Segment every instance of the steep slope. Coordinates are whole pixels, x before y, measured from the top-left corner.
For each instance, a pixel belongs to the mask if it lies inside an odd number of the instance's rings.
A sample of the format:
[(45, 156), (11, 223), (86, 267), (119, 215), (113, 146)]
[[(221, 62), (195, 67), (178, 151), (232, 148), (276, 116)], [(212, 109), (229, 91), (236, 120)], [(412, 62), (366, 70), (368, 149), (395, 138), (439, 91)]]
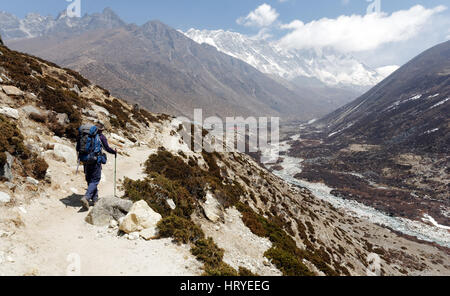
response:
[(337, 53), (330, 49), (316, 50), (283, 50), (276, 45), (265, 40), (257, 39), (253, 39), (238, 33), (220, 30), (213, 31), (190, 29), (185, 34), (200, 44), (205, 43), (215, 47), (220, 51), (242, 60), (253, 66), (264, 73), (276, 75), (291, 81), (302, 77), (305, 84), (307, 77), (311, 80), (315, 79), (328, 86), (333, 87), (361, 89), (367, 89), (373, 86), (386, 77), (376, 71), (369, 68), (351, 56)]
[[(0, 45), (1, 85), (0, 102), (5, 121), (11, 123), (23, 136), (23, 145), (45, 159), (49, 166), (44, 180), (38, 181), (21, 174), (21, 159), (11, 162), (13, 178), (8, 182), (0, 181), (1, 202), (0, 211), (0, 273), (8, 275), (58, 275), (79, 273), (83, 275), (193, 275), (203, 273), (216, 275), (257, 273), (263, 275), (365, 275), (368, 267), (382, 274), (433, 274), (448, 275), (450, 271), (448, 249), (407, 240), (384, 228), (337, 209), (318, 199), (308, 189), (290, 186), (261, 167), (248, 156), (237, 153), (193, 153), (182, 140), (183, 127), (179, 121), (169, 116), (153, 114), (110, 96), (108, 92), (92, 84), (77, 73), (33, 57), (20, 54)], [(105, 124), (111, 144), (121, 151), (118, 162), (122, 201), (144, 201), (163, 217), (158, 224), (159, 235), (147, 241), (140, 238), (140, 232), (123, 234), (116, 226), (125, 220), (111, 217), (111, 228), (89, 226), (82, 221), (87, 213), (75, 212), (80, 208), (79, 193), (84, 191), (82, 174), (75, 174), (77, 168), (73, 137), (75, 128), (82, 123), (94, 123), (99, 121)], [(104, 171), (101, 198), (112, 194), (113, 163), (109, 161)], [(370, 262), (374, 256), (381, 256), (379, 267)], [(76, 258), (81, 258), (81, 270), (77, 269)], [(5, 203), (5, 194), (11, 198)]]
[(334, 193), (345, 198), (360, 201), (392, 215), (430, 222), (429, 215), (445, 228), (450, 225), (449, 215), (450, 203), (448, 194), (450, 175), (449, 167), (450, 127), (450, 42), (445, 42), (430, 49), (415, 58), (354, 102), (336, 111), (305, 129), (301, 137), (310, 141), (297, 141), (291, 154), (312, 160), (299, 177), (313, 180), (324, 179), (329, 186), (339, 189)]
[(331, 138), (350, 138), (366, 142), (370, 144), (382, 144), (402, 148), (448, 154), (449, 150), (449, 120), (450, 72), (450, 42), (445, 42), (427, 51), (415, 58), (368, 92), (350, 104), (334, 112), (319, 122), (325, 125), (330, 134), (335, 133)]
[[(179, 32), (157, 21), (149, 22), (140, 27), (134, 25), (122, 26), (112, 29), (107, 26), (88, 26), (83, 24), (84, 17), (77, 26), (71, 27), (75, 32), (78, 25), (83, 29), (75, 33), (58, 30), (56, 34), (47, 34), (42, 37), (8, 42), (11, 47), (43, 57), (66, 67), (74, 68), (98, 84), (110, 90), (114, 94), (130, 101), (139, 103), (156, 111), (192, 117), (194, 108), (203, 108), (206, 115), (233, 116), (280, 116), (284, 119), (291, 118), (308, 120), (324, 114), (320, 109), (328, 104), (319, 101), (312, 92), (300, 93), (291, 90), (245, 63), (218, 51), (213, 47), (196, 43)], [(113, 17), (104, 17), (101, 19), (110, 19)]]

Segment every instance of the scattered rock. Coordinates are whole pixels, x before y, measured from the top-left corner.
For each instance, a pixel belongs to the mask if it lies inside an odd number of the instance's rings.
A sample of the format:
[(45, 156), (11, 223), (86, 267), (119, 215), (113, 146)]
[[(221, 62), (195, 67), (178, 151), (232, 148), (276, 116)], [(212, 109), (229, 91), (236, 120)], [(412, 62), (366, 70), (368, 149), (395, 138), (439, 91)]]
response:
[(137, 232), (141, 231), (145, 229), (153, 229), (156, 233), (156, 225), (162, 218), (162, 216), (151, 209), (145, 201), (141, 200), (133, 204), (133, 205), (129, 212), (125, 217), (121, 223), (119, 229), (126, 233), (130, 233)]
[(5, 238), (9, 237), (13, 235), (13, 233), (4, 231), (0, 229), (0, 238)]
[(167, 203), (172, 210), (175, 210), (176, 208), (176, 206), (173, 200), (172, 199), (168, 199), (167, 202)]
[(110, 221), (109, 227), (113, 229), (117, 228), (119, 224), (118, 221), (117, 221), (113, 219)]
[(8, 187), (8, 189), (13, 190), (17, 187), (17, 185), (13, 183), (9, 182), (5, 182), (4, 185)]
[(50, 170), (47, 170), (44, 180), (48, 183), (52, 183), (52, 175)]
[(8, 181), (12, 181), (13, 180), (12, 167), (14, 159), (14, 158), (10, 153), (6, 152), (5, 151), (6, 157), (6, 162), (2, 169), (1, 167), (0, 170), (0, 177), (2, 177), (8, 180)]
[(56, 119), (58, 123), (59, 124), (63, 126), (70, 123), (70, 121), (68, 115), (65, 113), (59, 113), (56, 115)]
[(26, 180), (27, 183), (34, 185), (39, 185), (39, 181), (31, 177), (27, 177)]
[(106, 226), (110, 225), (110, 221), (113, 219), (118, 221), (126, 215), (130, 210), (133, 205), (131, 201), (117, 198), (113, 197), (104, 197), (99, 200), (89, 213), (85, 221), (90, 224), (97, 226)]
[(111, 133), (110, 135), (112, 139), (113, 139), (123, 144), (127, 143), (127, 140), (124, 138), (114, 133)]
[(78, 96), (82, 95), (81, 94), (81, 92), (77, 84), (75, 84), (73, 88), (69, 89), (72, 91), (76, 93), (77, 93)]
[(92, 117), (90, 118), (95, 119), (97, 117), (97, 113), (95, 111), (88, 109), (82, 109), (82, 113), (87, 116)]
[(206, 200), (202, 205), (205, 215), (209, 220), (213, 222), (217, 222), (219, 221), (222, 214), (222, 212), (220, 204), (214, 196), (209, 192), (206, 196)]
[(3, 85), (2, 88), (4, 92), (8, 95), (15, 96), (21, 96), (25, 93), (16, 87), (14, 86), (9, 86)]
[(156, 228), (148, 228), (150, 229), (145, 229), (140, 232), (139, 234), (142, 238), (146, 240), (150, 240), (156, 238), (158, 236), (158, 232)]
[(77, 163), (77, 154), (75, 149), (71, 147), (61, 144), (56, 143), (54, 146), (53, 151), (57, 158), (58, 157), (64, 159), (68, 164), (72, 165)]
[(19, 113), (18, 110), (12, 108), (6, 107), (1, 107), (0, 110), (0, 114), (4, 115), (10, 118), (16, 119), (16, 121), (19, 117)]
[(100, 106), (93, 104), (92, 103), (91, 108), (97, 113), (102, 113), (107, 116), (110, 116), (110, 113), (104, 108)]
[(44, 115), (44, 112), (40, 109), (32, 105), (27, 105), (19, 109), (23, 110), (22, 111), (28, 115), (29, 115), (33, 113), (40, 115)]
[(0, 192), (0, 204), (3, 203), (7, 203), (11, 201), (11, 198), (9, 194), (2, 192)]
[(134, 233), (129, 233), (127, 237), (129, 241), (130, 240), (136, 240), (140, 238), (140, 236), (139, 232), (132, 232)]
[(55, 135), (55, 136), (52, 137), (53, 140), (59, 143), (60, 142), (63, 140), (59, 137)]

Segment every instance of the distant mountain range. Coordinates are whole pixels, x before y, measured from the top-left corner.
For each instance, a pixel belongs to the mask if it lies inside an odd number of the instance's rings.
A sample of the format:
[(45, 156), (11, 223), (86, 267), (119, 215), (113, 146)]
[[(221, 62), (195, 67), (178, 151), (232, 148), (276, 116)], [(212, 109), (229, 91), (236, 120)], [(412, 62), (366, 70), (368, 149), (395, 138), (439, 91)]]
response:
[(0, 12), (0, 33), (4, 40), (9, 40), (26, 39), (45, 36), (50, 34), (73, 33), (77, 34), (97, 29), (116, 28), (126, 25), (109, 7), (102, 12), (90, 15), (86, 15), (81, 18), (72, 18), (68, 17), (65, 11), (61, 12), (56, 19), (51, 16), (44, 16), (34, 13), (27, 14), (24, 19), (20, 19), (16, 16), (6, 12)]
[[(283, 57), (283, 53), (265, 41), (254, 41), (239, 34), (244, 41), (233, 42), (243, 47), (242, 52), (251, 52), (259, 44), (258, 50), (268, 50), (276, 61), (272, 66), (281, 65), (278, 73), (261, 62), (253, 63), (232, 52), (196, 42), (182, 33), (158, 21), (149, 22), (141, 26), (124, 23), (111, 9), (107, 8), (102, 13), (86, 15), (81, 18), (70, 18), (63, 12), (55, 19), (34, 14), (28, 14), (24, 20), (7, 13), (0, 13), (0, 33), (8, 46), (52, 61), (63, 66), (77, 70), (97, 84), (111, 90), (113, 94), (134, 103), (139, 103), (152, 111), (191, 116), (194, 108), (203, 108), (205, 114), (223, 116), (280, 116), (286, 120), (308, 120), (322, 116), (353, 100), (372, 84), (382, 78), (377, 72), (371, 70), (349, 57), (324, 52), (320, 54), (312, 52)], [(254, 55), (261, 61), (263, 56)], [(188, 36), (196, 32), (191, 30)]]
[(355, 89), (365, 91), (378, 83), (391, 73), (397, 67), (384, 67), (379, 69), (379, 71), (371, 69), (350, 55), (337, 52), (330, 48), (319, 50), (312, 49), (298, 50), (285, 50), (281, 48), (275, 43), (269, 42), (265, 40), (248, 37), (239, 33), (220, 30), (212, 31), (191, 29), (184, 33), (200, 44), (205, 43), (215, 47), (220, 51), (242, 60), (253, 66), (262, 72), (267, 74), (276, 75), (290, 81), (301, 81), (302, 84), (309, 83), (315, 85), (322, 83), (328, 86), (334, 87)]

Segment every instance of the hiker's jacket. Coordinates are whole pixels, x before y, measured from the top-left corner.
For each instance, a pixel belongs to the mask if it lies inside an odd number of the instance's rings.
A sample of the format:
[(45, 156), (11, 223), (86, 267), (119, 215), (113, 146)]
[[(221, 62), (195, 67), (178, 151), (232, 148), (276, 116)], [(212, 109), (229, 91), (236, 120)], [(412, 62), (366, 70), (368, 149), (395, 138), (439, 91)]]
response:
[(108, 153), (112, 154), (116, 154), (116, 151), (112, 149), (109, 145), (106, 137), (101, 133), (99, 133), (99, 136), (103, 147)]

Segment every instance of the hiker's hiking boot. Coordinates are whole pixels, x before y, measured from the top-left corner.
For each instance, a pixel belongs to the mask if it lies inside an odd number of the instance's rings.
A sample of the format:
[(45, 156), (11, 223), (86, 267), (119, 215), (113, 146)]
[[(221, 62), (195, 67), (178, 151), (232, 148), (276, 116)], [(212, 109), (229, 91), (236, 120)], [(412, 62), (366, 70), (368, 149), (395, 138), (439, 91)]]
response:
[(84, 197), (81, 198), (81, 204), (82, 202), (83, 209), (88, 210), (89, 210), (89, 204), (88, 200)]

